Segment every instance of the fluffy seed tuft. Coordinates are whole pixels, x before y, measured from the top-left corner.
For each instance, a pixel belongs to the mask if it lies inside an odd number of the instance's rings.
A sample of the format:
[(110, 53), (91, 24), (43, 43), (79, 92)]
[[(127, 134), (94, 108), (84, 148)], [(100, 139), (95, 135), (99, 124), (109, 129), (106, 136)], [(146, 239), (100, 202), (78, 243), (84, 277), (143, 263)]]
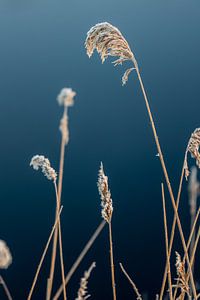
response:
[(30, 164), (30, 166), (32, 166), (34, 170), (39, 170), (40, 167), (42, 171), (45, 176), (50, 180), (56, 181), (57, 177), (57, 174), (53, 168), (51, 167), (50, 162), (49, 160), (42, 155), (36, 155), (32, 157)]

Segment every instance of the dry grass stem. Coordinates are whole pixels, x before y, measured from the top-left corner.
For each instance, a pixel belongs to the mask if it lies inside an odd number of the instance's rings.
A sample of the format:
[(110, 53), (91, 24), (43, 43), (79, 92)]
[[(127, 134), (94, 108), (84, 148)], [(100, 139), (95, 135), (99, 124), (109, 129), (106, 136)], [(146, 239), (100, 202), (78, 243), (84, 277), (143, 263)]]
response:
[[(69, 271), (65, 278), (65, 285), (67, 285), (72, 276), (75, 272), (78, 267), (85, 256), (91, 247), (94, 243), (96, 239), (99, 235), (104, 227), (105, 227), (106, 222), (104, 219), (97, 228), (85, 246), (76, 260)], [(63, 288), (62, 284), (60, 287), (53, 298), (53, 300), (57, 300), (60, 296), (62, 292)]]
[(92, 271), (96, 266), (96, 264), (97, 263), (93, 262), (88, 270), (84, 272), (84, 276), (81, 279), (80, 283), (80, 287), (78, 291), (78, 298), (77, 296), (76, 300), (85, 300), (89, 298), (90, 296), (89, 294), (88, 296), (87, 288), (88, 280)]
[(0, 284), (1, 284), (8, 299), (8, 300), (12, 300), (12, 298), (9, 290), (2, 276), (0, 276)]
[[(128, 44), (120, 32), (117, 28), (108, 23), (100, 23), (91, 28), (87, 35), (87, 38), (85, 43), (88, 55), (91, 56), (95, 48), (100, 54), (103, 60), (105, 52), (105, 58), (109, 55), (116, 56), (120, 56), (116, 63), (122, 62), (127, 59), (132, 61), (137, 74), (140, 85), (143, 95), (146, 107), (149, 117), (152, 129), (160, 160), (163, 171), (167, 185), (170, 196), (178, 227), (184, 251), (186, 253), (186, 257), (190, 273), (192, 287), (195, 299), (197, 298), (195, 286), (192, 272), (187, 251), (186, 250), (186, 245), (181, 223), (177, 210), (173, 192), (164, 160), (156, 129), (149, 103), (145, 89), (143, 83), (139, 70), (137, 62)], [(104, 36), (110, 44), (105, 46), (101, 41)], [(128, 55), (125, 57), (124, 52)]]
[[(63, 88), (57, 97), (58, 104), (64, 107), (64, 110), (63, 115), (60, 122), (60, 126), (59, 128), (61, 132), (61, 136), (60, 157), (59, 175), (58, 182), (58, 208), (60, 207), (61, 203), (62, 188), (63, 178), (64, 166), (65, 148), (69, 141), (68, 117), (68, 107), (69, 107), (73, 106), (74, 102), (74, 98), (76, 94), (71, 88)], [(55, 268), (56, 254), (57, 250), (58, 232), (58, 228), (56, 228), (54, 235), (52, 251), (52, 255), (51, 262), (50, 272), (49, 276), (50, 280), (47, 284), (47, 295), (47, 300), (50, 300), (53, 282)], [(56, 215), (57, 211), (55, 214), (56, 219)]]
[(39, 274), (41, 268), (45, 257), (49, 246), (54, 233), (56, 227), (59, 220), (60, 215), (62, 211), (62, 207), (61, 207), (56, 219), (56, 220), (53, 226), (47, 242), (42, 255), (36, 271), (36, 272), (31, 288), (28, 296), (27, 299), (30, 300), (32, 296), (33, 291), (37, 281)]
[(164, 187), (163, 183), (161, 184), (162, 196), (163, 212), (164, 226), (165, 238), (166, 256), (168, 275), (169, 294), (170, 300), (173, 300), (172, 291), (171, 273), (170, 262), (169, 254), (168, 243), (168, 233), (167, 222), (166, 207), (165, 200)]
[[(59, 246), (60, 260), (61, 270), (62, 282), (63, 288), (63, 292), (64, 300), (68, 299), (67, 298), (66, 296), (65, 279), (64, 265), (63, 252), (62, 240), (61, 225), (60, 219), (59, 217), (58, 224), (58, 230)], [(58, 192), (56, 182), (54, 182), (55, 191), (57, 203), (57, 212), (59, 211), (60, 207), (59, 199), (58, 196)]]
[(137, 288), (137, 287), (126, 271), (123, 266), (121, 262), (120, 264), (119, 264), (122, 271), (125, 275), (128, 280), (132, 286), (134, 291), (135, 291), (137, 298), (137, 300), (142, 300), (142, 297)]

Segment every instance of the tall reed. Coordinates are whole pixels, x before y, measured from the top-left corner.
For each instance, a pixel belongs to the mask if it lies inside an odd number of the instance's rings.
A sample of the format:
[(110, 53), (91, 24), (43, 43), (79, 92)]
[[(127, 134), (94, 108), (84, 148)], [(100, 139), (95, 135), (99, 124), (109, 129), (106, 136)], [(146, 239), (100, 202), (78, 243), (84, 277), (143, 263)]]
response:
[[(36, 155), (32, 157), (30, 164), (33, 168), (33, 169), (37, 170), (41, 169), (43, 173), (49, 180), (53, 181), (54, 189), (55, 187), (56, 203), (56, 210), (57, 214), (56, 215), (56, 219), (58, 216), (58, 227), (59, 241), (60, 257), (61, 271), (63, 287), (63, 292), (64, 300), (66, 300), (67, 299), (66, 294), (65, 284), (64, 279), (65, 281), (64, 266), (63, 256), (62, 241), (61, 232), (60, 217), (59, 210), (60, 212), (60, 207), (58, 199), (58, 195), (56, 182), (57, 178), (57, 174), (53, 168), (52, 168), (49, 160), (42, 155)], [(47, 297), (51, 297), (49, 295), (50, 291), (47, 287)], [(50, 277), (48, 283), (52, 284), (51, 278)]]
[(127, 69), (122, 78), (122, 83), (125, 84), (131, 71), (135, 70), (138, 78), (144, 99), (147, 111), (150, 121), (154, 138), (159, 156), (164, 175), (170, 196), (181, 239), (184, 251), (186, 255), (187, 262), (189, 269), (190, 273), (190, 277), (194, 298), (197, 299), (196, 290), (195, 286), (192, 272), (186, 246), (185, 240), (180, 219), (178, 214), (174, 196), (165, 163), (161, 148), (152, 114), (147, 96), (136, 59), (133, 53), (130, 48), (128, 43), (119, 30), (111, 24), (105, 22), (94, 25), (88, 32), (87, 37), (85, 43), (85, 48), (86, 46), (88, 56), (91, 57), (95, 49), (101, 56), (102, 63), (109, 56), (116, 56), (120, 57), (113, 63), (116, 65), (122, 64), (125, 61), (131, 61), (133, 64), (133, 68)]
[[(57, 190), (58, 188), (57, 199), (57, 208), (55, 214), (55, 220), (56, 218), (57, 212), (59, 211), (61, 203), (62, 186), (63, 180), (64, 163), (65, 153), (65, 148), (69, 141), (68, 117), (68, 108), (74, 105), (74, 96), (77, 94), (70, 88), (63, 88), (60, 92), (57, 98), (58, 104), (64, 107), (63, 115), (60, 121), (61, 140), (60, 153), (60, 161), (59, 172), (58, 185)], [(54, 234), (52, 252), (50, 271), (49, 277), (47, 285), (47, 300), (50, 300), (52, 290), (56, 258), (57, 247), (58, 235), (58, 229), (57, 227)]]

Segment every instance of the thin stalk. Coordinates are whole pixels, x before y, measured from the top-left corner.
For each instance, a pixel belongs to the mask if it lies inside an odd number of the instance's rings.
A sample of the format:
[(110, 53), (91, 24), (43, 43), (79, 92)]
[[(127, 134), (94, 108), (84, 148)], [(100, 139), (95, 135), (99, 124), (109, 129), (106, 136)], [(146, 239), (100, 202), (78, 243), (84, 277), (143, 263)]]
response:
[(166, 206), (164, 190), (164, 186), (163, 183), (161, 184), (162, 196), (163, 212), (164, 226), (165, 238), (166, 256), (167, 266), (168, 272), (168, 278), (169, 292), (170, 300), (173, 300), (172, 291), (171, 273), (170, 262), (169, 256), (168, 243), (168, 232), (167, 223)]
[(8, 299), (8, 300), (12, 300), (12, 298), (8, 288), (2, 276), (0, 276), (0, 283), (3, 287), (5, 293)]
[(115, 277), (114, 264), (113, 249), (112, 234), (112, 230), (111, 219), (109, 223), (109, 235), (110, 251), (110, 257), (111, 273), (112, 284), (113, 294), (113, 300), (116, 300), (116, 292)]
[(37, 268), (35, 276), (29, 293), (27, 300), (30, 300), (32, 296), (34, 288), (36, 284), (39, 274), (41, 268), (45, 257), (50, 243), (54, 233), (55, 229), (57, 226), (58, 221), (60, 217), (61, 212), (63, 207), (61, 207), (59, 213), (58, 212), (57, 217), (53, 226), (47, 242), (41, 258)]
[[(67, 285), (72, 276), (75, 272), (78, 267), (85, 256), (97, 238), (104, 227), (106, 223), (104, 220), (103, 220), (97, 228), (85, 246), (72, 266), (65, 278), (65, 285)], [(54, 297), (53, 296), (53, 300), (57, 300), (60, 296), (62, 292), (63, 288), (63, 285), (61, 285), (59, 289), (57, 291)]]
[[(58, 233), (58, 229), (57, 227), (54, 234), (52, 252), (51, 263), (50, 272), (47, 287), (47, 300), (50, 300), (52, 289), (54, 276), (55, 266), (56, 257), (57, 249)], [(65, 151), (65, 145), (66, 147), (65, 140), (63, 134), (62, 135), (60, 150), (60, 164), (59, 169), (58, 188), (58, 206), (60, 209), (61, 201), (62, 186), (63, 178), (64, 163)], [(63, 116), (67, 113), (67, 109), (68, 108), (64, 107), (64, 111)], [(55, 219), (56, 217), (56, 215), (57, 211), (55, 214)]]
[[(60, 258), (61, 270), (62, 280), (63, 288), (63, 292), (64, 300), (66, 300), (67, 299), (66, 294), (65, 281), (64, 264), (63, 254), (62, 239), (61, 226), (60, 219), (59, 217), (58, 224), (58, 230), (59, 246)], [(57, 187), (55, 180), (54, 182), (54, 186), (56, 195), (57, 203), (57, 211), (58, 211), (60, 206)]]
[(126, 271), (123, 266), (121, 262), (120, 264), (119, 264), (122, 271), (123, 272), (130, 283), (132, 285), (133, 289), (135, 292), (137, 296), (137, 300), (142, 300), (142, 297), (137, 288), (137, 287)]
[[(154, 122), (153, 118), (149, 104), (145, 90), (142, 80), (139, 70), (139, 69), (136, 64), (135, 66), (136, 72), (139, 80), (142, 92), (144, 97), (145, 103), (149, 117), (153, 133), (157, 148), (161, 164), (166, 182), (170, 196), (172, 204), (177, 221), (177, 223), (182, 243), (184, 251), (185, 252), (188, 265), (190, 274), (190, 278), (193, 292), (195, 300), (197, 299), (196, 290), (193, 277), (188, 254), (184, 236), (183, 233), (182, 227), (178, 213), (171, 185), (166, 167), (163, 156), (157, 133)], [(135, 63), (134, 59), (132, 63)]]
[[(172, 248), (173, 243), (174, 239), (176, 223), (176, 214), (174, 213), (173, 223), (172, 226), (170, 238), (169, 247), (169, 260), (170, 260)], [(182, 187), (183, 178), (184, 174), (184, 163), (183, 165), (180, 179), (178, 193), (176, 203), (177, 210), (178, 210), (180, 199)], [(164, 290), (166, 282), (168, 269), (168, 264), (166, 260), (165, 270), (164, 272), (163, 279), (161, 289), (160, 296), (160, 300), (163, 298)]]

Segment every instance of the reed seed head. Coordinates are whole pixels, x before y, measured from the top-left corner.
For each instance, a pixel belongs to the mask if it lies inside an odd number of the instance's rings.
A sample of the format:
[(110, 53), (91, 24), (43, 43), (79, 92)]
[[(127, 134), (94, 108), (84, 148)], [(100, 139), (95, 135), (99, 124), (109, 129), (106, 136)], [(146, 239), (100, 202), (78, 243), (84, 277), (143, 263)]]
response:
[(53, 168), (51, 167), (50, 162), (49, 160), (42, 155), (36, 155), (32, 157), (30, 164), (30, 166), (32, 166), (34, 170), (39, 170), (41, 167), (42, 172), (47, 178), (47, 179), (51, 180), (56, 181), (57, 177), (57, 174)]
[(74, 102), (74, 98), (76, 94), (76, 92), (75, 92), (70, 88), (63, 88), (60, 92), (58, 96), (57, 95), (57, 100), (59, 104), (59, 105), (63, 105), (64, 107), (68, 107), (73, 106)]
[(189, 296), (189, 287), (187, 279), (187, 275), (185, 271), (185, 264), (181, 259), (181, 257), (179, 253), (177, 252), (175, 252), (176, 256), (176, 262), (175, 267), (176, 265), (176, 270), (178, 277), (177, 279), (176, 277), (177, 284), (173, 286), (176, 287), (180, 288), (182, 294), (183, 293), (187, 293)]
[[(104, 23), (99, 23), (94, 26), (88, 31), (85, 43), (85, 47), (87, 51), (87, 54), (90, 58), (95, 50), (95, 48), (100, 55), (102, 62), (103, 63), (108, 56), (118, 57), (118, 59), (113, 62), (114, 66), (121, 65), (125, 61), (133, 61), (136, 69), (138, 68), (136, 60), (130, 48), (128, 43), (119, 30), (108, 22), (102, 22)], [(129, 73), (135, 68), (130, 68), (124, 74), (122, 78), (122, 83), (123, 85), (127, 82)]]
[(184, 166), (186, 180), (187, 180), (190, 173), (188, 168), (187, 157), (188, 152), (192, 155), (190, 156), (196, 160), (196, 164), (200, 169), (200, 155), (199, 151), (200, 141), (200, 128), (197, 128), (191, 135), (190, 139), (189, 140), (185, 155)]
[(4, 241), (2, 240), (0, 240), (0, 269), (7, 269), (8, 267), (12, 262), (12, 256), (8, 247)]
[(84, 276), (81, 279), (80, 283), (80, 287), (78, 291), (78, 298), (77, 296), (76, 300), (85, 300), (89, 298), (90, 296), (89, 294), (88, 296), (87, 288), (88, 280), (92, 271), (94, 268), (95, 266), (96, 268), (96, 264), (94, 261), (88, 270), (84, 272)]
[(109, 223), (111, 220), (113, 211), (113, 207), (112, 202), (111, 195), (110, 191), (108, 187), (108, 178), (104, 173), (103, 164), (101, 163), (98, 176), (98, 180), (97, 184), (99, 193), (101, 198), (101, 206), (102, 208), (101, 213), (104, 220)]

